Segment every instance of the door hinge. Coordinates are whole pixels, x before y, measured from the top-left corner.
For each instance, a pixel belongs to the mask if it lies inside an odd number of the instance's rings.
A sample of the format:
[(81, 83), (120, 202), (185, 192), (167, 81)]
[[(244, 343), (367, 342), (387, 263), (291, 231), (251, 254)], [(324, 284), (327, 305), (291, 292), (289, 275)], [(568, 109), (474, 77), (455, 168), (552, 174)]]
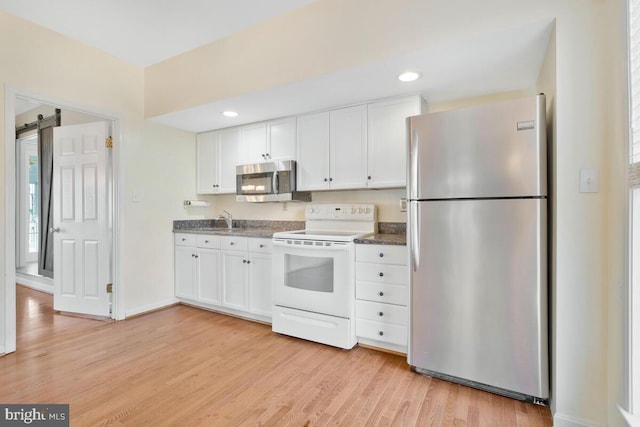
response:
[(106, 291), (107, 293), (111, 293), (113, 292), (112, 290), (112, 286), (114, 286), (110, 283), (106, 285)]
[(113, 146), (113, 138), (111, 137), (107, 137), (105, 141), (105, 146), (108, 148), (112, 148)]

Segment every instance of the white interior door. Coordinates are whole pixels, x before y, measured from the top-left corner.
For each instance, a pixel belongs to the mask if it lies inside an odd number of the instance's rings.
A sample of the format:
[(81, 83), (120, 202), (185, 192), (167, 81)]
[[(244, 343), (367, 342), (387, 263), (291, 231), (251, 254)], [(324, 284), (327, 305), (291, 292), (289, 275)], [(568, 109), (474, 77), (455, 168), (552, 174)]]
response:
[(109, 316), (109, 301), (106, 287), (111, 281), (111, 247), (109, 214), (108, 168), (109, 154), (105, 142), (108, 136), (109, 122), (96, 122), (84, 124), (54, 128), (53, 195), (53, 228), (49, 230), (54, 240), (54, 310), (101, 316)]

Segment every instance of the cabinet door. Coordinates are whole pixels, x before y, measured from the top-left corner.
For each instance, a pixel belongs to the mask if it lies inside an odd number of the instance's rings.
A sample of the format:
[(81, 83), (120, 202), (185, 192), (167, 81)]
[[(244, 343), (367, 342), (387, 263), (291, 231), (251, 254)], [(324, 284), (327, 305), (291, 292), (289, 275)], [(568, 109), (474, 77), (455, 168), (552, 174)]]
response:
[(197, 261), (198, 269), (198, 300), (205, 303), (218, 305), (220, 302), (220, 250), (205, 249), (199, 248)]
[(267, 123), (267, 160), (296, 160), (296, 117), (287, 118), (271, 121)]
[(249, 310), (253, 313), (270, 317), (273, 303), (272, 294), (272, 283), (271, 278), (272, 266), (271, 262), (272, 258), (270, 254), (260, 254), (250, 253), (249, 283), (250, 297), (249, 306)]
[(329, 149), (330, 127), (330, 117), (329, 112), (324, 112), (297, 117), (297, 186), (298, 190), (307, 191), (324, 190), (329, 188)]
[(367, 108), (365, 104), (353, 107), (330, 111), (330, 164), (331, 168), (330, 177), (330, 188), (335, 189), (354, 189), (367, 187)]
[(219, 175), (217, 193), (236, 193), (236, 166), (242, 163), (241, 158), (241, 137), (240, 128), (233, 128), (219, 131), (219, 136), (218, 165)]
[(222, 251), (222, 270), (223, 298), (222, 305), (239, 310), (248, 310), (247, 297), (248, 273), (246, 253), (242, 252), (228, 251)]
[(199, 134), (196, 137), (196, 192), (199, 194), (211, 194), (217, 192), (218, 178), (217, 159), (218, 137), (217, 133), (212, 131)]
[(406, 164), (407, 148), (406, 121), (407, 117), (420, 114), (421, 104), (419, 96), (415, 96), (368, 104), (368, 177), (368, 186), (372, 188), (391, 187), (406, 187)]
[(175, 295), (179, 298), (185, 298), (194, 300), (196, 296), (195, 287), (196, 289), (196, 273), (195, 262), (196, 248), (188, 246), (175, 246), (175, 256), (174, 260), (175, 264), (175, 275), (174, 279), (175, 283)]
[(241, 127), (241, 159), (243, 164), (250, 164), (265, 161), (267, 153), (266, 123), (259, 123)]

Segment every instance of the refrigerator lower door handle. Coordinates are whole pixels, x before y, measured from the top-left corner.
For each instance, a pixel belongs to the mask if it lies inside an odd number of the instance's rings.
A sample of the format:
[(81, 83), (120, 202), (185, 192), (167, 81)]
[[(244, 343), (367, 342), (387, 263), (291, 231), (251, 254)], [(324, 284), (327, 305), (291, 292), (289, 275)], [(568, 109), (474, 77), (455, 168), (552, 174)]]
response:
[(410, 236), (409, 235), (410, 245), (411, 262), (414, 273), (418, 270), (420, 261), (420, 244), (419, 240), (420, 236), (420, 231), (419, 227), (420, 222), (418, 216), (418, 202), (411, 202), (410, 205)]

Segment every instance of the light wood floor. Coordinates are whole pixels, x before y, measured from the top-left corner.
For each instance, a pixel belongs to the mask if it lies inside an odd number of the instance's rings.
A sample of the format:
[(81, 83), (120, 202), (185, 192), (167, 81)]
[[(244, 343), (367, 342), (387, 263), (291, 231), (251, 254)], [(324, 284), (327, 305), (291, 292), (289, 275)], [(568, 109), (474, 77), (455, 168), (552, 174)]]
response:
[(71, 426), (125, 425), (130, 426), (172, 426), (269, 425), (314, 426), (318, 425), (377, 426), (551, 426), (549, 408), (524, 403), (412, 373), (403, 357), (358, 347), (347, 351), (274, 334), (268, 326), (184, 306), (177, 306), (121, 322), (98, 321), (53, 314), (51, 296), (18, 286), (18, 351), (0, 358), (0, 403), (70, 403)]

